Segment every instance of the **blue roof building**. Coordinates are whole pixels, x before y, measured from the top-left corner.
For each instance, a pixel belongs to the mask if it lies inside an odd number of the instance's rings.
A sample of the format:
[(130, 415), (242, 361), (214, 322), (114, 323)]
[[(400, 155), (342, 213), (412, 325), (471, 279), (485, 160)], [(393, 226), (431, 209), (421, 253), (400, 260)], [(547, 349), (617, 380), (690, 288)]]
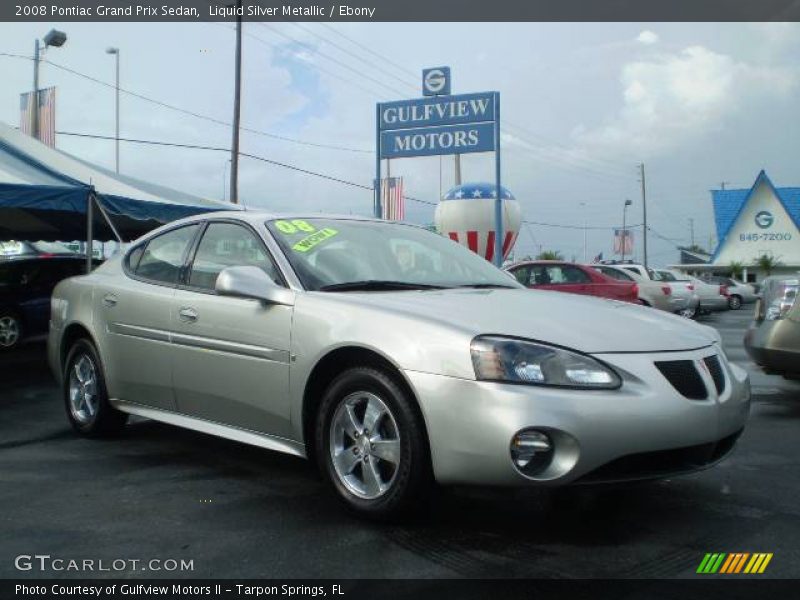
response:
[(729, 271), (732, 263), (741, 263), (745, 268), (749, 279), (754, 281), (766, 275), (758, 267), (759, 257), (766, 255), (778, 260), (779, 266), (773, 270), (773, 274), (800, 272), (800, 187), (776, 187), (762, 169), (751, 188), (711, 190), (718, 244), (705, 270), (723, 273)]

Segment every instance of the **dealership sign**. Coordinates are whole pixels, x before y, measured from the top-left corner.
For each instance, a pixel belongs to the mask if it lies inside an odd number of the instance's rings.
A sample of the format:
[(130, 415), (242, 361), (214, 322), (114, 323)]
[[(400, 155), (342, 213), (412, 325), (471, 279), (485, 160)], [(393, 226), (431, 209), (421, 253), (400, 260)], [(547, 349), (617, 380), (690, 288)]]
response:
[(380, 158), (391, 158), (470, 153), (496, 150), (496, 107), (497, 101), (495, 92), (449, 96), (436, 96), (428, 98), (385, 103), (379, 105)]
[(454, 95), (450, 95), (450, 69), (446, 67), (437, 67), (423, 70), (422, 81), (423, 98), (378, 103), (376, 107), (376, 141), (375, 216), (381, 219), (381, 160), (413, 157), (462, 154), (493, 151), (495, 155), (496, 188), (495, 225), (497, 247), (494, 254), (499, 266), (502, 257), (500, 242), (502, 238), (502, 198), (500, 176), (500, 98), (498, 92), (488, 92)]

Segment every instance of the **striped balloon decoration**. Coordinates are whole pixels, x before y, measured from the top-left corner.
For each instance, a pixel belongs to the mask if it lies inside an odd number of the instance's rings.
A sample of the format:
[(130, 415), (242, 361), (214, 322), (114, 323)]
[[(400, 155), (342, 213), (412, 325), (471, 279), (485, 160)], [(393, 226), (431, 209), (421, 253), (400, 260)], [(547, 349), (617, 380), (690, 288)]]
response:
[[(468, 183), (453, 188), (444, 195), (435, 212), (435, 224), (438, 232), (448, 237), (490, 261), (494, 260), (495, 240), (495, 185), (488, 183)], [(502, 188), (503, 204), (503, 227), (504, 237), (502, 246), (503, 258), (507, 257), (516, 242), (521, 223), (521, 211), (519, 203), (506, 188)]]

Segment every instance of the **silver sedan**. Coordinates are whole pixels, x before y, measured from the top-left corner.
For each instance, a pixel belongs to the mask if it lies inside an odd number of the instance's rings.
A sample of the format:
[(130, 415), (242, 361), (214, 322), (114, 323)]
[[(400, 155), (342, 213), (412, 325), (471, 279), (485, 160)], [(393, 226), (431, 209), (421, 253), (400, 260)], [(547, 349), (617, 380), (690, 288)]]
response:
[(68, 417), (75, 431), (90, 437), (117, 433), (132, 414), (314, 460), (343, 502), (365, 515), (385, 518), (421, 506), (433, 483), (546, 486), (662, 477), (711, 466), (730, 452), (747, 421), (750, 399), (748, 374), (727, 360), (718, 335), (710, 328), (629, 303), (525, 289), (486, 261), (450, 240), (414, 226), (358, 218), (282, 217), (256, 212), (230, 212), (185, 219), (152, 232), (90, 274), (61, 282), (53, 296), (48, 355), (62, 386)]

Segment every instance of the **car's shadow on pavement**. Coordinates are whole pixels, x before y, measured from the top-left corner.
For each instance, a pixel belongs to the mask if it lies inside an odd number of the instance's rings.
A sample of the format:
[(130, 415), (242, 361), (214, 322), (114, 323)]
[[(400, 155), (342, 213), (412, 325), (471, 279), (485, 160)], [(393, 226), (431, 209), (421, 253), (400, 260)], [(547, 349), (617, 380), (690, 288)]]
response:
[(373, 523), (352, 515), (328, 489), (312, 464), (300, 459), (150, 421), (132, 422), (121, 439), (101, 443), (116, 467), (125, 471), (128, 485), (165, 474), (175, 489), (205, 489), (216, 505), (224, 505), (246, 491), (249, 517), (255, 523), (271, 520), (278, 513), (289, 528), (311, 522), (333, 535), (346, 531), (348, 536), (376, 536), (460, 576), (564, 576), (566, 565), (559, 566), (559, 558), (566, 549), (587, 553), (586, 567), (591, 571), (592, 557), (606, 566), (619, 560), (619, 575), (657, 576), (662, 569), (684, 567), (696, 558), (693, 552), (679, 554), (677, 564), (659, 566), (621, 552), (616, 560), (605, 555), (612, 547), (636, 547), (663, 530), (685, 529), (688, 523), (709, 518), (697, 512), (698, 497), (716, 496), (717, 490), (696, 481), (646, 483), (615, 487), (577, 487), (554, 490), (459, 488), (436, 488), (430, 503), (399, 523)]

